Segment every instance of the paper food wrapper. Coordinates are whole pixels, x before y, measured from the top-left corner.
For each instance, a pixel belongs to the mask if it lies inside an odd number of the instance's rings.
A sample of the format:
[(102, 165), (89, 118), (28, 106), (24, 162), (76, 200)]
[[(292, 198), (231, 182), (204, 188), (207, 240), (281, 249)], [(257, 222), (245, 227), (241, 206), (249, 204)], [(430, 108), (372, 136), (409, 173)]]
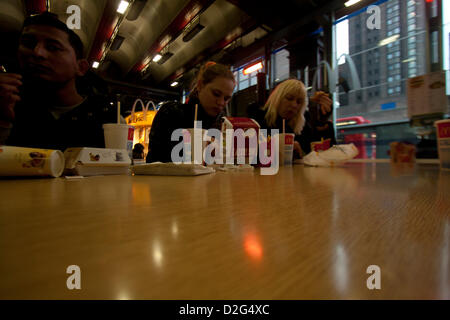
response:
[(319, 141), (311, 142), (311, 150), (317, 151), (323, 151), (328, 150), (331, 146), (331, 139), (326, 139), (325, 141), (322, 137), (321, 141)]
[[(250, 143), (249, 144), (250, 139), (255, 139), (257, 148), (258, 143), (259, 132), (260, 126), (254, 119), (242, 117), (223, 117), (222, 132), (225, 139), (226, 135), (226, 130), (231, 129), (235, 131), (239, 129), (242, 129), (245, 136), (245, 143), (244, 150), (239, 149), (237, 143), (237, 138), (234, 138), (232, 143), (233, 143), (234, 154), (232, 156), (237, 164), (237, 159), (239, 154), (243, 154), (245, 158), (245, 163), (250, 163), (251, 161), (250, 157), (252, 156), (257, 157), (258, 150), (252, 149)], [(231, 150), (231, 146), (226, 146), (226, 138), (223, 142), (225, 146), (224, 156), (228, 154)]]
[(213, 168), (204, 166), (199, 164), (193, 164), (179, 163), (181, 164), (171, 163), (154, 162), (152, 163), (134, 166), (133, 165), (132, 170), (135, 175), (157, 175), (180, 176), (193, 176), (214, 173), (215, 171)]
[(330, 167), (342, 164), (349, 160), (353, 159), (357, 156), (359, 152), (353, 143), (350, 144), (336, 145), (325, 151), (313, 151), (307, 155), (303, 159), (303, 163), (306, 165), (313, 166)]
[(55, 150), (32, 148), (28, 148), (8, 146), (0, 146), (0, 176), (43, 176), (60, 177), (64, 169), (64, 157), (61, 151)]
[(83, 176), (104, 175), (115, 175), (128, 174), (131, 162), (127, 150), (121, 149), (86, 148), (68, 148), (64, 153), (66, 161), (66, 166), (65, 173)]

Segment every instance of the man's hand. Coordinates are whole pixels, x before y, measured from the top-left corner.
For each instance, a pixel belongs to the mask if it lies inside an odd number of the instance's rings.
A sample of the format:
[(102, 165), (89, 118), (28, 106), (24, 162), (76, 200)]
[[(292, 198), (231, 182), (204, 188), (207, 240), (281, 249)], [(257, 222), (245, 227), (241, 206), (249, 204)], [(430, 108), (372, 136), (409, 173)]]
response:
[(21, 100), (19, 94), (19, 88), (22, 84), (22, 76), (18, 74), (9, 73), (0, 73), (0, 122), (4, 124), (7, 123), (11, 123), (14, 119), (14, 108), (16, 103)]
[(319, 91), (315, 92), (314, 96), (310, 98), (310, 100), (320, 105), (321, 113), (324, 115), (331, 112), (332, 108), (332, 101), (328, 96), (328, 94), (322, 91)]

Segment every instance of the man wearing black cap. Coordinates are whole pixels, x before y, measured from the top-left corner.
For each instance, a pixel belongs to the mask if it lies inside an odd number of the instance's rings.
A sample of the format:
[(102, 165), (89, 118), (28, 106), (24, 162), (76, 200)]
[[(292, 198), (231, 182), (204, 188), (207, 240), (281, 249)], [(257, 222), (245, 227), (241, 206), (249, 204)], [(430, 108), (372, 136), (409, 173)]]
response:
[(29, 17), (25, 20), (19, 43), (17, 58), (21, 74), (9, 73), (0, 73), (0, 144), (19, 146), (58, 149), (63, 150), (68, 147), (104, 147), (102, 124), (116, 121), (115, 114), (106, 103), (102, 104), (80, 95), (76, 86), (77, 78), (81, 77), (89, 70), (89, 62), (83, 58), (83, 45), (79, 37), (53, 14), (47, 12), (42, 14)]

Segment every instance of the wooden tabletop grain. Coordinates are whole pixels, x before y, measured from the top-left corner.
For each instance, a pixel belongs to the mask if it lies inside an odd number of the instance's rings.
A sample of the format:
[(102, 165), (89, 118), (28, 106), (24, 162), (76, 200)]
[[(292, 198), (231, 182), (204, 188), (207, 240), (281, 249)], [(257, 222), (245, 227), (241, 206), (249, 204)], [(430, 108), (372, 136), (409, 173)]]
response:
[[(54, 179), (0, 179), (0, 299), (450, 299), (450, 173), (442, 171), (436, 165), (394, 166), (384, 163), (352, 163), (339, 168), (282, 167), (275, 176), (261, 176), (258, 172), (223, 172), (197, 177), (127, 176), (106, 176), (85, 178), (80, 180)], [(78, 265), (81, 289), (68, 290), (67, 266)], [(368, 289), (368, 283), (376, 283), (372, 276), (378, 276), (381, 288)], [(369, 266), (379, 266), (380, 274), (366, 272)]]

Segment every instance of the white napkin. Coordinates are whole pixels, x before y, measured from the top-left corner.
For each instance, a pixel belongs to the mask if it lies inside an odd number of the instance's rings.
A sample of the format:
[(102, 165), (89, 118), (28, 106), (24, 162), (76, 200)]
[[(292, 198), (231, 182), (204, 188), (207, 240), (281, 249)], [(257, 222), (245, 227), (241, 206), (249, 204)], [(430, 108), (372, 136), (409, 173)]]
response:
[(183, 176), (191, 176), (207, 174), (213, 173), (216, 171), (212, 168), (208, 167), (198, 164), (186, 164), (182, 163), (180, 164), (170, 163), (155, 162), (151, 163), (136, 165), (132, 167), (132, 171), (137, 175), (160, 175)]
[(305, 165), (314, 166), (320, 166), (329, 167), (341, 164), (357, 156), (359, 152), (352, 142), (351, 144), (336, 145), (327, 150), (317, 152), (313, 151), (304, 157), (303, 161)]

